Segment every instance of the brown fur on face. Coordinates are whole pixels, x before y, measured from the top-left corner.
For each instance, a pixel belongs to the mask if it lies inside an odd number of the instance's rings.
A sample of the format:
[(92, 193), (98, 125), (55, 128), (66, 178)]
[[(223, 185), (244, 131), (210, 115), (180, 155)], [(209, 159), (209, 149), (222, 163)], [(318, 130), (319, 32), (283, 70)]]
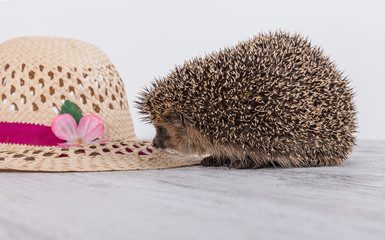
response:
[(159, 118), (161, 119), (153, 123), (156, 129), (156, 135), (153, 140), (154, 146), (158, 148), (167, 148), (174, 149), (180, 152), (187, 154), (204, 154), (208, 152), (206, 147), (210, 145), (208, 139), (204, 138), (199, 132), (191, 123), (189, 120), (184, 117), (181, 113), (173, 112), (169, 112)]

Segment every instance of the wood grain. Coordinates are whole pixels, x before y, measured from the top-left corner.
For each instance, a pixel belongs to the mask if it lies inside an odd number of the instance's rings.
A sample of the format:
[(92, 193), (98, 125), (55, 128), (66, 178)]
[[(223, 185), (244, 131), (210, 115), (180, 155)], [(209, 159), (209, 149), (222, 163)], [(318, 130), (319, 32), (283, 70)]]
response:
[(339, 239), (385, 239), (385, 142), (371, 141), (361, 141), (345, 165), (337, 167), (243, 170), (199, 166), (174, 169), (88, 173), (34, 173), (4, 172), (0, 173), (0, 239), (131, 239)]

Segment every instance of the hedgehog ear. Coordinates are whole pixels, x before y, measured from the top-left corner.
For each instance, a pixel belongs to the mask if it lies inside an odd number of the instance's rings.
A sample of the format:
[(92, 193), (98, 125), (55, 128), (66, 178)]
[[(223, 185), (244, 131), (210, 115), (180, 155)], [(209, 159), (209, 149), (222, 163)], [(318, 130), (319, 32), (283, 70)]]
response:
[(181, 113), (177, 112), (173, 112), (169, 114), (170, 120), (173, 122), (171, 123), (177, 124), (181, 124), (179, 125), (185, 126), (185, 121), (184, 117)]

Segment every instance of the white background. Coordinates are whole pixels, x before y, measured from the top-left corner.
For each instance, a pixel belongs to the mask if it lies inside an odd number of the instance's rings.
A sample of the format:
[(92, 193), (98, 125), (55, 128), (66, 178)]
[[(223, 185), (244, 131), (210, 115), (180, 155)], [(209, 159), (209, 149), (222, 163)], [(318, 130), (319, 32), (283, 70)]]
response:
[(314, 44), (321, 45), (324, 50), (349, 77), (352, 85), (357, 93), (355, 98), (359, 113), (359, 129), (358, 138), (363, 139), (378, 139), (385, 140), (385, 102), (384, 98), (385, 86), (385, 46), (385, 1), (324, 0), (320, 1), (245, 1), (241, 0), (231, 1), (220, 0), (214, 1), (207, 0), (191, 1), (115, 1), (111, 0), (99, 1), (94, 0), (38, 1), (34, 0), (24, 1), (12, 0), (0, 1), (0, 42), (19, 36), (52, 36), (73, 38), (93, 43), (105, 51), (117, 68), (124, 81), (138, 138), (152, 139), (154, 132), (153, 127), (140, 122), (137, 109), (133, 108), (133, 102), (144, 85), (148, 85), (154, 77), (165, 76), (174, 66), (192, 57), (205, 54), (246, 39), (260, 32), (279, 29), (301, 33), (311, 39)]

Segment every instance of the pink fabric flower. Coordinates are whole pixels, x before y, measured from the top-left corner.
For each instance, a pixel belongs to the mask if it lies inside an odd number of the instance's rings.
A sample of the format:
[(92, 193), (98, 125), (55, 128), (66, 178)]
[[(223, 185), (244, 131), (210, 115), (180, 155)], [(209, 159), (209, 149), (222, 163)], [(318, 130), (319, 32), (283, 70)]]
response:
[(67, 142), (57, 144), (62, 147), (77, 146), (84, 144), (94, 143), (106, 141), (110, 139), (105, 139), (94, 141), (104, 133), (104, 127), (102, 119), (94, 115), (86, 115), (81, 118), (78, 125), (73, 117), (69, 114), (61, 114), (56, 117), (53, 121), (51, 125), (52, 132), (60, 139), (64, 140)]

